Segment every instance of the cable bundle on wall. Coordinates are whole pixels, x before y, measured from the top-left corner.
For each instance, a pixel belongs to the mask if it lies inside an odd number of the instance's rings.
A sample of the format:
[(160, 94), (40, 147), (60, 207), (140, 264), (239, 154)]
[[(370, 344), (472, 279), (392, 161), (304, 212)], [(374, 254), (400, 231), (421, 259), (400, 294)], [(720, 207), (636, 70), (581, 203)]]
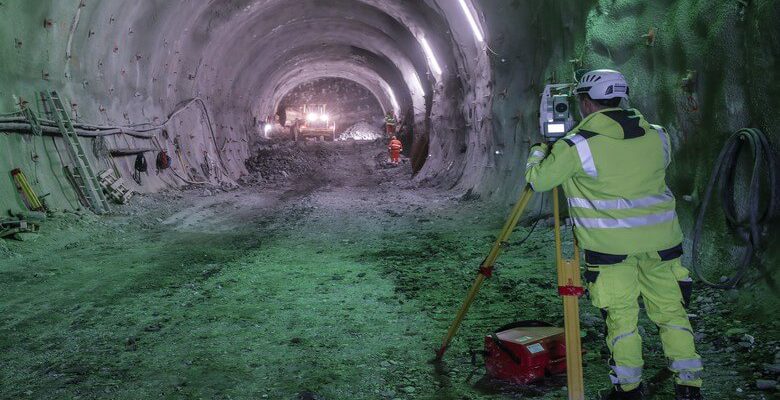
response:
[[(695, 224), (692, 242), (692, 269), (701, 281), (709, 286), (726, 289), (735, 287), (746, 274), (757, 253), (761, 249), (763, 229), (775, 216), (778, 191), (778, 183), (776, 175), (776, 159), (765, 134), (757, 129), (744, 128), (738, 131), (729, 138), (720, 153), (715, 163)], [(738, 263), (736, 273), (724, 281), (717, 283), (712, 282), (704, 277), (699, 260), (699, 250), (705, 216), (712, 194), (716, 187), (719, 192), (722, 208), (729, 227), (735, 231), (746, 248)], [(734, 198), (735, 189), (735, 178), (739, 155), (746, 144), (751, 152), (754, 162), (747, 192), (747, 218), (739, 218)], [(765, 207), (761, 207), (762, 177), (763, 172), (767, 173), (769, 198)]]

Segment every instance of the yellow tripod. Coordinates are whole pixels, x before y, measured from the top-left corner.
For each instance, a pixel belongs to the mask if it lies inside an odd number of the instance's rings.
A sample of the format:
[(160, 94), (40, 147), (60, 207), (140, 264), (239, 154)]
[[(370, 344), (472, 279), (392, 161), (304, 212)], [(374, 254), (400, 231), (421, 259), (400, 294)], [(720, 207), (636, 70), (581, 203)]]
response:
[[(559, 200), (559, 191), (557, 187), (553, 189), (553, 204), (557, 274), (558, 274), (558, 292), (563, 297), (567, 366), (567, 380), (569, 400), (584, 400), (584, 389), (580, 332), (578, 299), (583, 293), (580, 275), (579, 250), (575, 240), (574, 255), (574, 260), (564, 260), (562, 253)], [(441, 347), (437, 352), (437, 359), (441, 359), (453, 339), (484, 281), (492, 275), (495, 262), (522, 215), (533, 194), (531, 187), (526, 186), (514, 207), (499, 236), (493, 245), (490, 252), (479, 268), (478, 274), (445, 337)]]

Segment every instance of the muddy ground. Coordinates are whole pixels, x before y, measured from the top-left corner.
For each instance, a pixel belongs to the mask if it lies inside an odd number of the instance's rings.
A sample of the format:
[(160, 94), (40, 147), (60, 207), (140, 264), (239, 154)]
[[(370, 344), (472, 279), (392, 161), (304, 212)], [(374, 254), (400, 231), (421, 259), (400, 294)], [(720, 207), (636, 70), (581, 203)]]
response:
[[(554, 377), (532, 387), (510, 387), (486, 380), (478, 356), (474, 365), (469, 351), (481, 348), (484, 335), (501, 325), (520, 319), (538, 319), (561, 324), (562, 306), (556, 293), (552, 230), (544, 218), (523, 245), (509, 246), (494, 277), (486, 283), (443, 364), (429, 362), (507, 213), (506, 208), (415, 184), (408, 162), (397, 168), (386, 168), (380, 143), (322, 143), (297, 146), (279, 145), (308, 164), (283, 172), (262, 163), (237, 191), (201, 188), (138, 197), (109, 217), (56, 213), (48, 219), (39, 236), (4, 243), (0, 272), (0, 399), (94, 399), (198, 398), (209, 399), (565, 399), (564, 378)], [(770, 399), (775, 393), (755, 389), (756, 379), (776, 379), (770, 371), (778, 348), (776, 324), (759, 324), (740, 314), (730, 293), (699, 290), (692, 311), (705, 364), (709, 399)], [(587, 390), (591, 396), (608, 384), (600, 313), (582, 299)], [(662, 373), (665, 363), (653, 326), (643, 316), (648, 379), (653, 379), (657, 399), (670, 399), (671, 383)], [(523, 238), (530, 228), (520, 227), (514, 237)]]

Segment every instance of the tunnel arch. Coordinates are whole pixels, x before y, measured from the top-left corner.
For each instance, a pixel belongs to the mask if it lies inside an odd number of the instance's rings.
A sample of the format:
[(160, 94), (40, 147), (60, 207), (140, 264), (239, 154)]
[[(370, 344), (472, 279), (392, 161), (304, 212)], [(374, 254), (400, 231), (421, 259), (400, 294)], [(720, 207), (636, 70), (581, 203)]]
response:
[(348, 80), (354, 82), (367, 90), (372, 94), (379, 104), (384, 113), (390, 110), (398, 111), (394, 105), (390, 94), (386, 92), (382, 84), (384, 81), (377, 77), (377, 80), (373, 80), (366, 79), (364, 75), (357, 75), (346, 72), (336, 66), (327, 64), (322, 66), (323, 69), (312, 74), (308, 75), (298, 75), (293, 79), (288, 80), (283, 84), (279, 86), (275, 89), (271, 104), (272, 114), (276, 113), (281, 102), (291, 91), (300, 86), (322, 78), (339, 78)]
[[(447, 171), (446, 185), (463, 180), (463, 187), (474, 185), (475, 179), (461, 179), (468, 166), (484, 169), (480, 147), (490, 146), (493, 139), (484, 126), (467, 119), (468, 114), (488, 114), (490, 99), (484, 100), (491, 77), (490, 66), (482, 44), (475, 42), (457, 1), (442, 0), (398, 1), (374, 0), (337, 0), (325, 3), (313, 0), (228, 0), (223, 2), (158, 3), (154, 4), (100, 2), (86, 4), (82, 11), (81, 24), (75, 30), (71, 75), (74, 84), (89, 79), (88, 90), (94, 94), (93, 103), (83, 114), (98, 120), (125, 113), (130, 121), (150, 121), (163, 110), (170, 110), (182, 101), (195, 97), (203, 98), (214, 114), (217, 146), (234, 152), (231, 176), (244, 174), (241, 159), (249, 156), (247, 145), (234, 136), (252, 127), (251, 120), (260, 112), (272, 113), (280, 96), (277, 92), (286, 88), (277, 80), (299, 75), (296, 81), (317, 77), (315, 73), (301, 73), (301, 66), (289, 61), (332, 66), (314, 68), (321, 77), (347, 74), (334, 68), (337, 57), (370, 61), (359, 71), (349, 75), (369, 86), (385, 108), (393, 96), (403, 113), (410, 105), (415, 115), (415, 129), (421, 141), (419, 148), (447, 149), (421, 155), (428, 160), (420, 178)], [(294, 46), (281, 46), (283, 38), (298, 30), (319, 25), (321, 31), (292, 39)], [(442, 70), (440, 77), (432, 74), (431, 62), (421, 44), (424, 37)], [(141, 113), (122, 110), (128, 104)], [(466, 155), (460, 154), (466, 143)], [(81, 78), (98, 75), (98, 79)], [(348, 70), (356, 67), (342, 64)]]

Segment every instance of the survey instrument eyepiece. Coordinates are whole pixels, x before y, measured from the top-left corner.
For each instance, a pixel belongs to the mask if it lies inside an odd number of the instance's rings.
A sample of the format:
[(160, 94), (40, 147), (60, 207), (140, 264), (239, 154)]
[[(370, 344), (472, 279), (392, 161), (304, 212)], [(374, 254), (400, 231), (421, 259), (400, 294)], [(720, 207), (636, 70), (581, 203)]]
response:
[(540, 109), (540, 130), (543, 137), (549, 142), (554, 142), (565, 136), (574, 126), (574, 119), (571, 110), (571, 92), (572, 84), (553, 84), (546, 86), (541, 98)]

